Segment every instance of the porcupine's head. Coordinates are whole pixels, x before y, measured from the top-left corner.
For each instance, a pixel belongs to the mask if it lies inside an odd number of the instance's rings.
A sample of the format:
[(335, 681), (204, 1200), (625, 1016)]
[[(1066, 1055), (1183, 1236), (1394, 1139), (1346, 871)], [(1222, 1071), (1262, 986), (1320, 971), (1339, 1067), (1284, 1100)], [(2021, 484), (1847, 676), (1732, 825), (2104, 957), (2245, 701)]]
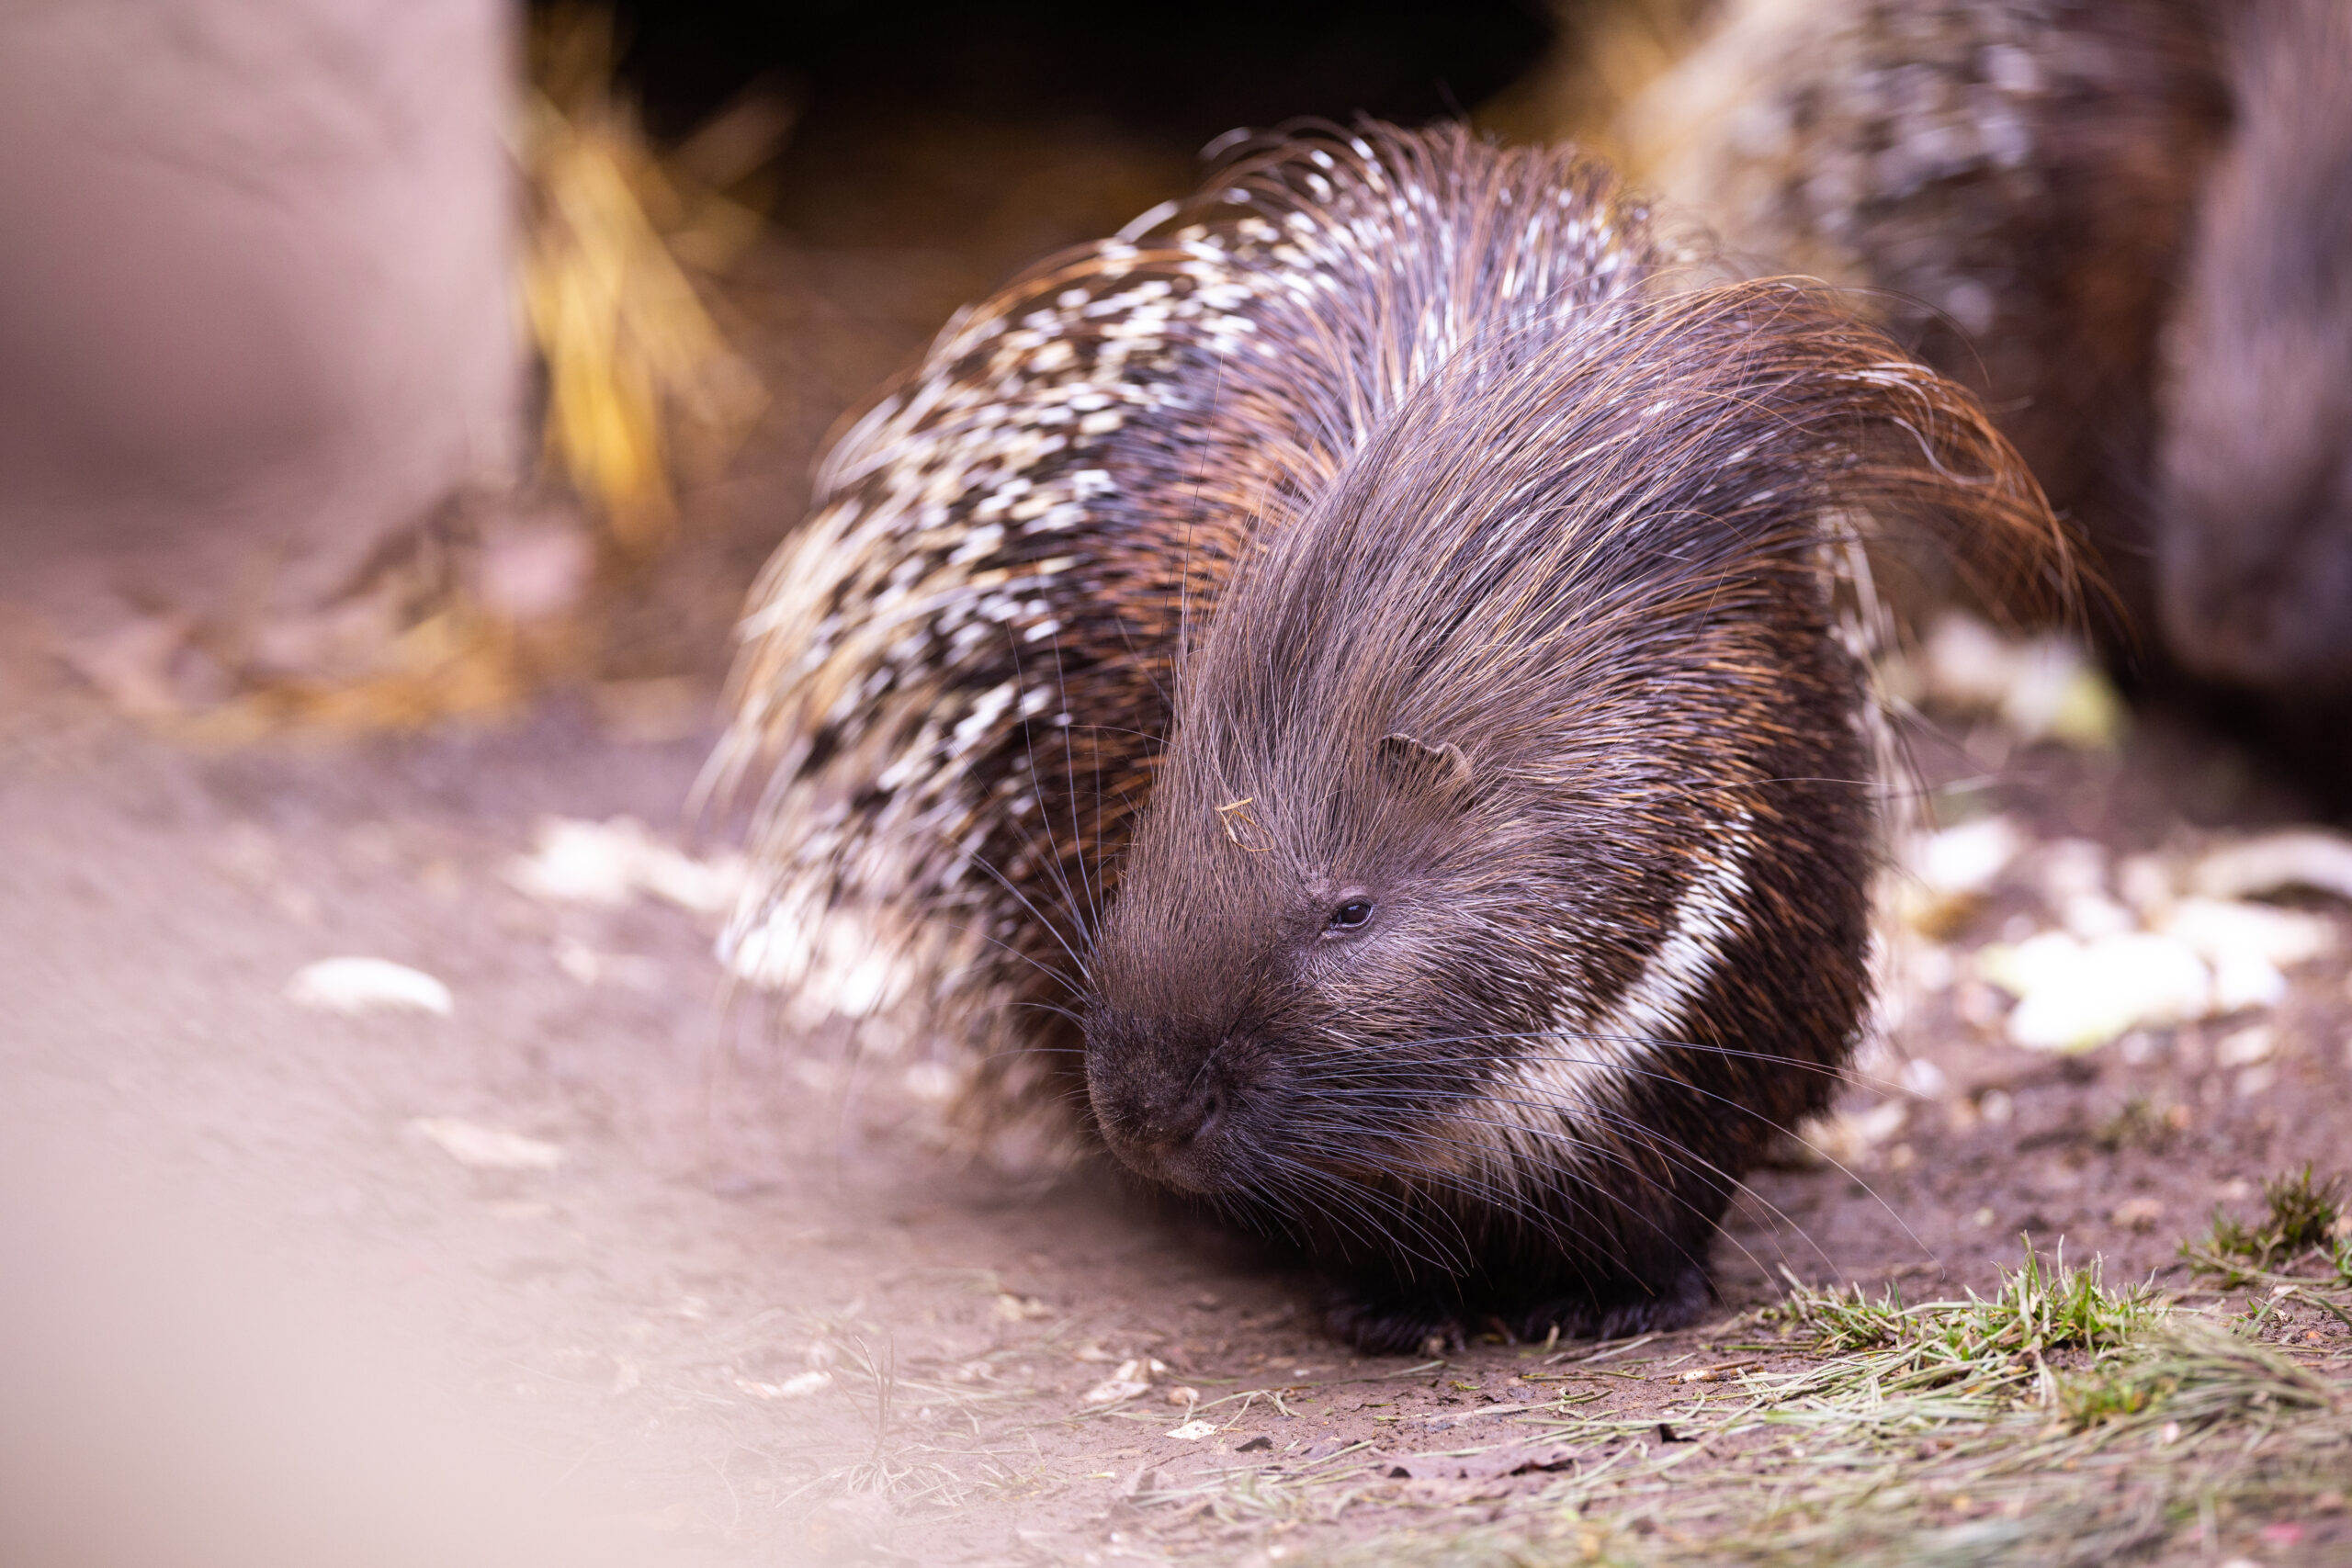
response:
[(2270, 0), (2240, 15), (2231, 39), (2238, 123), (2207, 183), (2182, 297), (2169, 329), (2155, 564), (2165, 637), (2179, 660), (2199, 674), (2305, 700), (2322, 693), (2352, 700), (2352, 105), (2344, 89), (2352, 67), (2352, 15), (2336, 0)]
[(1083, 1003), (1089, 1093), (1102, 1136), (1123, 1162), (1158, 1182), (1288, 1226), (1333, 1249), (1404, 1250), (1439, 1272), (1492, 1265), (1497, 1235), (1556, 1256), (1567, 1229), (1600, 1245), (1720, 1213), (1724, 1174), (1747, 1165), (1772, 1129), (1825, 1102), (1861, 1010), (1871, 807), (1862, 671), (1838, 632), (1824, 541), (1837, 506), (1923, 501), (1968, 512), (1979, 540), (2048, 538), (2040, 497), (1972, 403), (1792, 287), (1749, 284), (1656, 301), (1591, 322), (1586, 340), (1489, 355), (1424, 387), (1312, 507), (1241, 566), (1179, 676), (1173, 736), (1089, 963)]

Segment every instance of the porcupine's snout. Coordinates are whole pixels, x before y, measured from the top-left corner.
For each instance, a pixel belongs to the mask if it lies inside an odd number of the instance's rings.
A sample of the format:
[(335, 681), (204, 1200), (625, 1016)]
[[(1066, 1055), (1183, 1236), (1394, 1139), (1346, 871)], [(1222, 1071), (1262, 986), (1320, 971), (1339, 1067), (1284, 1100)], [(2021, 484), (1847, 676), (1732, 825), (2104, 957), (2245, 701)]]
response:
[(1087, 1021), (1087, 1083), (1095, 1121), (1113, 1153), (1139, 1175), (1188, 1192), (1205, 1195), (1231, 1190), (1244, 1179), (1245, 1129), (1260, 1053), (1247, 1026), (1206, 1027), (1167, 1019), (1144, 1019), (1097, 1009)]

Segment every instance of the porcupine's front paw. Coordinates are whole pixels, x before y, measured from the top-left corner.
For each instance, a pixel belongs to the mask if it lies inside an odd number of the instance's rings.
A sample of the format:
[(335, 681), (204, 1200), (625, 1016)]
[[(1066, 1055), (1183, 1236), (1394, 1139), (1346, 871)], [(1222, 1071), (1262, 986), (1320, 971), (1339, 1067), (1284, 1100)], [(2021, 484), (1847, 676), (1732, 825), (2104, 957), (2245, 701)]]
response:
[(1467, 1303), (1433, 1294), (1408, 1293), (1356, 1281), (1329, 1281), (1323, 1288), (1320, 1306), (1328, 1331), (1363, 1353), (1441, 1355), (1463, 1348), (1472, 1336), (1482, 1332), (1523, 1342), (1546, 1339), (1610, 1339), (1682, 1327), (1701, 1317), (1714, 1299), (1705, 1269), (1694, 1263), (1679, 1266), (1663, 1278), (1602, 1296), (1577, 1292), (1527, 1303)]
[(1464, 1346), (1469, 1330), (1459, 1304), (1433, 1297), (1397, 1294), (1354, 1282), (1327, 1281), (1320, 1291), (1320, 1304), (1326, 1331), (1364, 1354), (1439, 1355)]
[(1614, 1339), (1635, 1334), (1668, 1331), (1687, 1325), (1702, 1314), (1714, 1300), (1712, 1285), (1703, 1269), (1695, 1263), (1679, 1266), (1666, 1278), (1604, 1298), (1577, 1294), (1498, 1314), (1517, 1338), (1534, 1342), (1555, 1335), (1563, 1339)]

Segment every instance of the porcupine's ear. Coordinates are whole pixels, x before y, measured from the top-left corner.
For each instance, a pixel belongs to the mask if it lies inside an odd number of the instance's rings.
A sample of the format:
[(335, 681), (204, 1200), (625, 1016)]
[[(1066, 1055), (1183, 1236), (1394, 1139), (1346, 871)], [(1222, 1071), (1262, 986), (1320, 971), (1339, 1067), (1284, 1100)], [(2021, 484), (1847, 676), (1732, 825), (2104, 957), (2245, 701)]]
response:
[(1450, 742), (1433, 747), (1402, 733), (1390, 733), (1375, 743), (1374, 757), (1381, 774), (1398, 789), (1436, 801), (1448, 802), (1467, 794), (1474, 772), (1461, 747)]

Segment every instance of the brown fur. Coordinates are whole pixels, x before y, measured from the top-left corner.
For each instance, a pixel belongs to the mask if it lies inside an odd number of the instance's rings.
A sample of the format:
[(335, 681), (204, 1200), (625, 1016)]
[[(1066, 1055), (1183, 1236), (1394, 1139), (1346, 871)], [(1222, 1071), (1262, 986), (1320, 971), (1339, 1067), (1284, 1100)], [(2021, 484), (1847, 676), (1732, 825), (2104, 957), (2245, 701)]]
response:
[[(1495, 1314), (1520, 1328), (1582, 1331), (1676, 1316), (1702, 1301), (1706, 1239), (1732, 1187), (1771, 1132), (1826, 1101), (1859, 1019), (1873, 786), (1845, 547), (1878, 515), (1933, 518), (1995, 597), (2066, 592), (2063, 554), (2041, 496), (1974, 403), (1802, 287), (1704, 283), (1598, 166), (1566, 151), (1497, 151), (1457, 130), (1364, 130), (1261, 143), (1144, 238), (1059, 259), (958, 321), (925, 364), (842, 442), (809, 531), (782, 551), (754, 599), (740, 725), (722, 768), (775, 759), (736, 953), (813, 897), (831, 919), (888, 917), (930, 992), (1003, 1044), (1001, 1075), (1060, 1086), (1130, 1167), (1290, 1235), (1349, 1284), (1333, 1325), (1363, 1346), (1407, 1346)], [(1159, 344), (1121, 371), (1136, 413), (1080, 451), (1029, 437), (1070, 427), (1036, 389), (1059, 375), (1104, 381), (1084, 332)], [(1111, 477), (1072, 520), (988, 534), (1004, 496), (1059, 495), (1071, 464)], [(1376, 889), (1376, 930), (1327, 944), (1318, 914), (1352, 886)], [(1679, 964), (1696, 976), (1668, 1018), (1635, 1005)], [(1712, 888), (1738, 904), (1683, 964)], [(994, 639), (962, 635), (976, 603), (1003, 621)], [(1204, 1088), (1222, 1095), (1223, 1132), (1204, 1134)], [(1593, 1019), (1636, 1021), (1595, 1052)], [(1170, 299), (1219, 300), (1170, 326)]]
[[(1702, 1303), (1706, 1240), (1734, 1186), (1771, 1136), (1826, 1104), (1862, 1010), (1872, 802), (1863, 674), (1838, 637), (1818, 556), (1824, 506), (1958, 500), (1916, 449), (1860, 462), (1870, 423), (1901, 420), (1958, 442), (1944, 457), (1984, 477), (1974, 502), (2028, 502), (1995, 478), (2005, 457), (1933, 383), (1884, 389), (1867, 378), (1884, 349), (1816, 300), (1776, 285), (1705, 290), (1630, 310), (1611, 330), (1524, 352), (1510, 343), (1436, 380), (1229, 583), (1198, 651), (1179, 668), (1175, 732), (1084, 976), (1090, 1102), (1114, 1150), (1143, 1173), (1292, 1233), (1341, 1279), (1333, 1321), (1360, 1345), (1403, 1350), (1497, 1317), (1515, 1333), (1615, 1333), (1673, 1320)], [(1591, 1032), (1666, 948), (1682, 898), (1735, 839), (1752, 838), (1724, 951), (1663, 1033)], [(1359, 897), (1375, 906), (1363, 931), (1333, 932), (1327, 912)]]

